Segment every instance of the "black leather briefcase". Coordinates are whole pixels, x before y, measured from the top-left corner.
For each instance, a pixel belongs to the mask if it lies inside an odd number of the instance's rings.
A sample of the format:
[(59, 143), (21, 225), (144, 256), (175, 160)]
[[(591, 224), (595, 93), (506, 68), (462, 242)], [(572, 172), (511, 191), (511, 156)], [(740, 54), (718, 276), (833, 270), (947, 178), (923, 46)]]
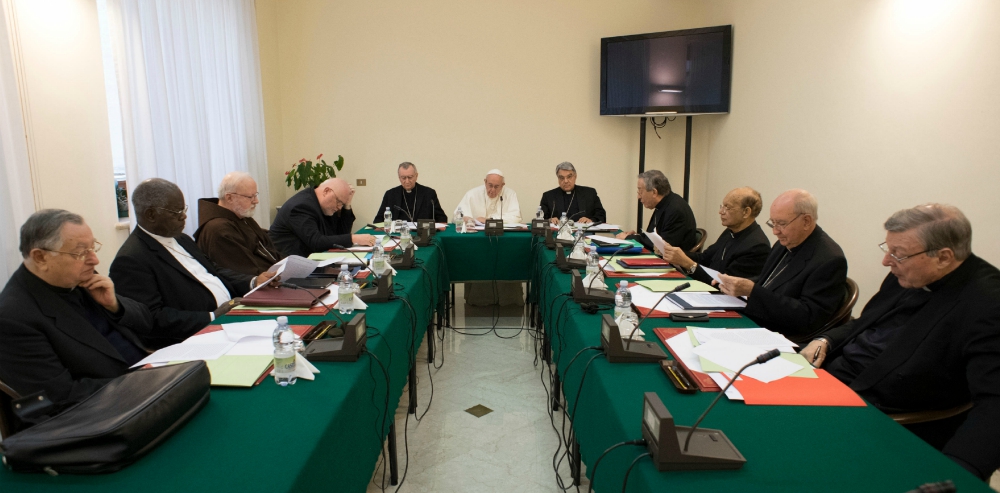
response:
[(6, 438), (0, 444), (4, 464), (13, 471), (57, 474), (94, 474), (118, 471), (136, 461), (165, 440), (189, 420), (208, 403), (210, 392), (210, 374), (204, 360), (134, 371), (113, 380), (88, 398), (43, 422)]

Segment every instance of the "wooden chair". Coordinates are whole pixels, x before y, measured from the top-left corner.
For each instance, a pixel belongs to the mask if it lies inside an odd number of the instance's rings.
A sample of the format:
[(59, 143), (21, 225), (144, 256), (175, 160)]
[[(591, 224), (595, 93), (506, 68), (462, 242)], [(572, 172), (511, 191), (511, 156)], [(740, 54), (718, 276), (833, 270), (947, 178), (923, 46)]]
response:
[(859, 288), (855, 281), (848, 277), (845, 281), (845, 296), (841, 307), (833, 314), (828, 322), (812, 333), (796, 338), (790, 338), (793, 342), (800, 344), (807, 343), (820, 335), (833, 328), (841, 325), (851, 320), (853, 308), (858, 300), (859, 294)]
[(961, 414), (970, 410), (973, 406), (972, 401), (950, 409), (929, 411), (922, 411), (906, 413), (888, 414), (893, 420), (902, 425), (909, 425), (934, 421), (950, 418)]
[(689, 253), (700, 253), (704, 246), (706, 240), (707, 234), (706, 230), (700, 228), (696, 228), (696, 237), (697, 241), (696, 245), (689, 250)]
[(11, 430), (15, 422), (15, 420), (12, 409), (12, 401), (21, 398), (19, 394), (0, 380), (0, 439), (6, 438), (11, 435)]

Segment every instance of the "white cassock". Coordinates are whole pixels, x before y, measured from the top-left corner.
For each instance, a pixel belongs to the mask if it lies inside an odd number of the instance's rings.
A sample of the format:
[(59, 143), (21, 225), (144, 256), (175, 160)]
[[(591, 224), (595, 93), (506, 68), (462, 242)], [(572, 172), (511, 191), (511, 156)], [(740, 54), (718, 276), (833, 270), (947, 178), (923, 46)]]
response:
[(522, 223), (517, 194), (509, 186), (504, 186), (501, 194), (496, 198), (491, 198), (487, 195), (485, 185), (481, 185), (468, 191), (463, 197), (453, 215), (457, 214), (457, 209), (460, 207), (465, 217), (477, 218), (482, 217), (496, 219), (502, 218), (505, 223)]

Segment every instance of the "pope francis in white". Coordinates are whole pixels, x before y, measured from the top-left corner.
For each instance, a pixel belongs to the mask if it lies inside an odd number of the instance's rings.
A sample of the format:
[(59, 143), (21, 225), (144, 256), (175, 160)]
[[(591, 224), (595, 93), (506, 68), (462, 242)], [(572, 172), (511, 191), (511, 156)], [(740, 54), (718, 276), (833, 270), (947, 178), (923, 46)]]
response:
[[(503, 173), (497, 168), (488, 172), (483, 185), (469, 190), (464, 196), (455, 211), (461, 210), (466, 222), (476, 221), (483, 222), (487, 219), (502, 219), (504, 223), (522, 223), (516, 192), (506, 187)], [(521, 282), (513, 281), (494, 281), (490, 282), (465, 282), (465, 295), (466, 303), (473, 306), (486, 306), (496, 304), (503, 306), (524, 304), (524, 295)]]
[(461, 210), (467, 221), (477, 220), (484, 223), (486, 219), (503, 219), (504, 223), (522, 223), (516, 192), (506, 187), (503, 174), (499, 169), (493, 169), (488, 172), (483, 185), (469, 190), (463, 197), (455, 211)]

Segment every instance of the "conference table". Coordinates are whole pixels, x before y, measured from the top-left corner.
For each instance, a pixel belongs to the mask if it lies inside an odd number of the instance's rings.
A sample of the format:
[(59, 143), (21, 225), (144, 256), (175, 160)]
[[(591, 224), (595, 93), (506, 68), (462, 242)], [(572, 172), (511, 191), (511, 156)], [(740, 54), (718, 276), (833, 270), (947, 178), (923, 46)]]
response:
[[(446, 293), (451, 282), (498, 280), (531, 281), (531, 299), (538, 307), (538, 330), (543, 330), (565, 396), (580, 454), (590, 476), (596, 458), (612, 444), (641, 438), (642, 393), (656, 392), (680, 426), (691, 426), (716, 393), (678, 394), (655, 363), (611, 364), (600, 355), (588, 363), (600, 351), (586, 351), (569, 367), (571, 357), (589, 346), (600, 346), (600, 315), (611, 312), (610, 306), (590, 315), (568, 298), (571, 277), (553, 266), (555, 254), (527, 232), (509, 232), (493, 238), (482, 233), (460, 234), (451, 226), (435, 235), (431, 246), (418, 248), (415, 269), (399, 271), (395, 279), (397, 297), (406, 298), (368, 306), (368, 352), (352, 363), (317, 362), (317, 379), (281, 388), (268, 379), (253, 388), (213, 388), (209, 404), (176, 434), (133, 465), (114, 474), (91, 476), (20, 474), (0, 469), (0, 492), (119, 491), (364, 491), (382, 454), (385, 437), (393, 448), (392, 419), (406, 381), (414, 375), (416, 348), (436, 329), (432, 315), (447, 311)], [(907, 491), (928, 482), (952, 479), (960, 492), (993, 490), (873, 407), (750, 406), (723, 398), (701, 426), (723, 430), (748, 461), (741, 470), (658, 472), (649, 458), (639, 460), (629, 477), (627, 491)], [(595, 484), (596, 491), (620, 491), (626, 468), (646, 449), (625, 445), (603, 457)], [(649, 317), (641, 326), (648, 340), (655, 340), (654, 328), (683, 326), (666, 319)], [(699, 327), (755, 327), (750, 320), (715, 318)], [(292, 316), (290, 323), (312, 325), (327, 317)], [(215, 323), (273, 318), (225, 316)], [(388, 389), (379, 362), (387, 367)], [(619, 279), (607, 279), (609, 288)]]

